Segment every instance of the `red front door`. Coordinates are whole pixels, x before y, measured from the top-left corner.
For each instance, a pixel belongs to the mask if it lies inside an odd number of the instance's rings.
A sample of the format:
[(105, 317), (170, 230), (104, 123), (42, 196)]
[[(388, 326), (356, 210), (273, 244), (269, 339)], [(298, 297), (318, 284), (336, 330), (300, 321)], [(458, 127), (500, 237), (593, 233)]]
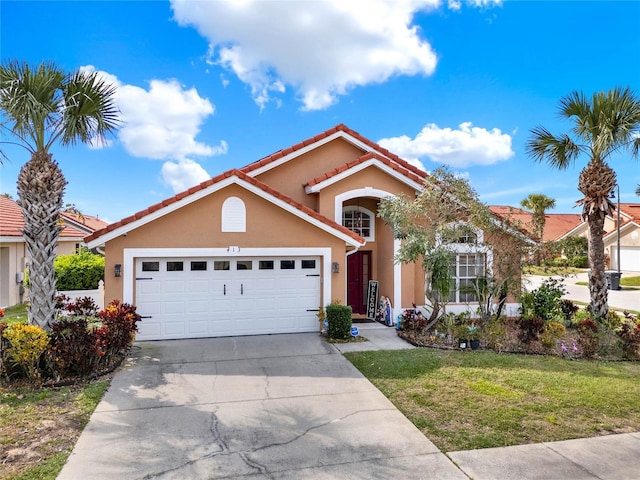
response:
[(371, 251), (359, 251), (347, 257), (347, 302), (352, 308), (353, 314), (366, 314), (366, 294), (369, 280), (371, 279)]

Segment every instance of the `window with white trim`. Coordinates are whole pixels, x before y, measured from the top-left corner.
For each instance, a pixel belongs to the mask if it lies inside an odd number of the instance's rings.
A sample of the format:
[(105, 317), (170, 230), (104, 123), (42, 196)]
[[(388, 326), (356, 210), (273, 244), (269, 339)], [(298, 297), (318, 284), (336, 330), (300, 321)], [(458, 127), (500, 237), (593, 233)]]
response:
[(454, 281), (449, 296), (448, 301), (454, 303), (473, 303), (479, 301), (473, 289), (473, 283), (479, 278), (485, 276), (486, 268), (486, 256), (483, 252), (463, 253), (461, 252), (452, 254), (452, 261), (450, 265), (450, 273)]
[(343, 208), (342, 217), (342, 225), (352, 231), (358, 234), (366, 240), (373, 241), (375, 237), (375, 217), (374, 213), (364, 207), (356, 206), (347, 206)]
[(229, 197), (224, 202), (222, 206), (221, 218), (222, 222), (222, 232), (246, 232), (246, 210), (244, 202), (239, 197)]

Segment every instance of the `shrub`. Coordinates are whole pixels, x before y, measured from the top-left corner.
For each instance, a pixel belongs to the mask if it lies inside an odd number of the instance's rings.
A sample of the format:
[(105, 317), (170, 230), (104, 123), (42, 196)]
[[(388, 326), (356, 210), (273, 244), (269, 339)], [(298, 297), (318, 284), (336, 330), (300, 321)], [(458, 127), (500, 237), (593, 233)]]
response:
[(84, 248), (77, 253), (70, 255), (63, 255), (56, 257), (54, 264), (56, 279), (56, 288), (59, 290), (80, 290), (93, 289), (97, 288), (100, 280), (104, 278), (104, 272), (105, 264), (104, 257), (91, 253), (88, 249)]
[(504, 351), (507, 333), (507, 326), (504, 317), (498, 317), (490, 321), (487, 326), (486, 333), (486, 339), (488, 348), (492, 349), (498, 352)]
[(518, 338), (521, 343), (527, 346), (538, 339), (544, 328), (544, 321), (540, 317), (524, 316), (518, 321)]
[(46, 332), (37, 326), (16, 323), (4, 328), (2, 333), (3, 337), (8, 341), (10, 345), (7, 349), (8, 358), (23, 369), (27, 376), (31, 380), (35, 380), (41, 377), (40, 370), (38, 365), (41, 356), (49, 344), (49, 339)]
[(618, 343), (622, 352), (623, 358), (631, 360), (636, 360), (640, 359), (640, 323), (631, 321), (629, 322), (624, 322), (616, 332), (619, 338), (619, 342)]
[(97, 333), (103, 353), (108, 361), (125, 352), (135, 339), (135, 334), (138, 330), (137, 323), (141, 320), (141, 316), (136, 312), (136, 307), (131, 305), (114, 300), (103, 310), (97, 314), (100, 319), (102, 324), (102, 328), (98, 329)]
[(53, 323), (51, 327), (51, 347), (47, 353), (47, 363), (55, 379), (74, 377), (83, 377), (95, 372), (99, 359), (99, 350), (94, 331), (88, 328), (88, 323), (86, 318), (61, 318)]
[(539, 288), (522, 295), (521, 304), (521, 311), (523, 316), (538, 317), (545, 321), (552, 320), (561, 312), (560, 307), (560, 299), (565, 292), (563, 280), (549, 278), (544, 280)]
[(559, 305), (565, 320), (565, 325), (570, 325), (572, 318), (579, 308), (574, 302), (568, 299), (561, 299)]
[(328, 337), (334, 339), (347, 339), (351, 336), (352, 314), (352, 308), (349, 306), (345, 306), (331, 303), (333, 304), (327, 305), (326, 312), (328, 323)]
[(593, 358), (598, 348), (599, 342), (599, 335), (598, 337), (599, 329), (597, 323), (589, 317), (576, 323), (576, 327), (578, 334), (578, 344), (582, 351), (582, 355), (586, 358)]
[(573, 257), (569, 260), (569, 264), (571, 267), (578, 268), (587, 268), (588, 266), (588, 257), (584, 255), (578, 255)]
[(542, 345), (545, 349), (549, 351), (553, 349), (556, 345), (559, 340), (565, 336), (566, 332), (566, 328), (561, 322), (551, 321), (544, 324), (542, 333), (540, 335), (540, 340)]

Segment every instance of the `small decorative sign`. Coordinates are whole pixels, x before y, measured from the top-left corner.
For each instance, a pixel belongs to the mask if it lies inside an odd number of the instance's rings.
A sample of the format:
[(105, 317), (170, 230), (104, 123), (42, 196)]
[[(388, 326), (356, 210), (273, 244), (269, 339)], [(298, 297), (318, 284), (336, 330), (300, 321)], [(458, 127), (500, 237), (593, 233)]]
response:
[(351, 334), (354, 338), (355, 337), (359, 336), (359, 331), (358, 327), (352, 326), (351, 329)]
[(376, 318), (378, 303), (378, 281), (370, 280), (368, 284), (367, 296), (366, 315), (367, 319), (373, 320), (377, 319)]

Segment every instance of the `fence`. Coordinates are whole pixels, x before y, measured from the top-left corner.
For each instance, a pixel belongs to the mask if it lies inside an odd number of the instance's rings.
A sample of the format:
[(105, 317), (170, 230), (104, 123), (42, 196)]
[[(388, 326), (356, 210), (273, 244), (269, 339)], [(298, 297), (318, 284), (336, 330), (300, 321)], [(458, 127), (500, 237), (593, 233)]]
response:
[(94, 290), (80, 290), (58, 291), (57, 294), (63, 294), (71, 298), (72, 301), (77, 298), (81, 298), (88, 297), (92, 298), (100, 310), (104, 309), (104, 281), (100, 279), (99, 283), (98, 288)]

